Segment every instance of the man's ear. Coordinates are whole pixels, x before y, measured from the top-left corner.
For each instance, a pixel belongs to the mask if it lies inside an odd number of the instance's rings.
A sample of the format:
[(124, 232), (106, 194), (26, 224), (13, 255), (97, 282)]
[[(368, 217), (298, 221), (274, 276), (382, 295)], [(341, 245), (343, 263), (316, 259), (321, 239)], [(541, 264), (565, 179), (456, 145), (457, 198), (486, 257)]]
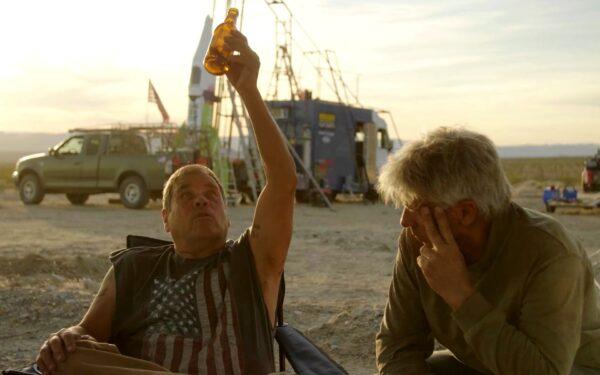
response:
[(473, 224), (479, 216), (479, 209), (475, 201), (471, 199), (466, 199), (458, 202), (455, 206), (455, 212), (456, 216), (460, 223), (464, 226), (469, 226)]
[(161, 211), (161, 214), (165, 231), (168, 233), (170, 232), (170, 229), (168, 221), (168, 212), (167, 210), (163, 208)]

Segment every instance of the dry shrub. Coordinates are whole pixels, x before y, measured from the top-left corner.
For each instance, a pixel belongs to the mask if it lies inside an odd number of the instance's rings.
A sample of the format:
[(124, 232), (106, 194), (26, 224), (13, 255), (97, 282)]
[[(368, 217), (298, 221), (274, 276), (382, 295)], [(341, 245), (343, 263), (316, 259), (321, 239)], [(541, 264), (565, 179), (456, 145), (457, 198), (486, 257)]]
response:
[(6, 187), (12, 185), (11, 176), (15, 166), (14, 163), (0, 163), (0, 186), (2, 186)]
[(505, 172), (509, 180), (513, 186), (521, 183), (525, 181), (536, 181), (542, 185), (557, 184), (563, 186), (574, 186), (578, 188), (581, 183), (581, 176), (586, 158), (582, 157), (553, 157), (551, 158), (518, 158), (502, 159), (501, 162)]

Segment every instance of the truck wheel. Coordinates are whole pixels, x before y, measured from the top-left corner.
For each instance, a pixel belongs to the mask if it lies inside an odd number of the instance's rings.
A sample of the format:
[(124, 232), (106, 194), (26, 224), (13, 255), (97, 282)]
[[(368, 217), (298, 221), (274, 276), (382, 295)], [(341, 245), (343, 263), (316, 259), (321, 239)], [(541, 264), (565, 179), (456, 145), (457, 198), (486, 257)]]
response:
[(81, 205), (85, 204), (89, 197), (89, 194), (73, 193), (67, 193), (66, 196), (70, 203), (74, 205)]
[(43, 188), (38, 177), (34, 174), (26, 174), (21, 180), (19, 184), (19, 190), (20, 198), (24, 204), (28, 205), (32, 205), (39, 204), (43, 200), (45, 193)]
[(142, 208), (146, 206), (149, 200), (149, 193), (143, 180), (143, 179), (138, 176), (132, 176), (124, 179), (121, 183), (119, 187), (121, 202), (128, 208), (138, 209)]

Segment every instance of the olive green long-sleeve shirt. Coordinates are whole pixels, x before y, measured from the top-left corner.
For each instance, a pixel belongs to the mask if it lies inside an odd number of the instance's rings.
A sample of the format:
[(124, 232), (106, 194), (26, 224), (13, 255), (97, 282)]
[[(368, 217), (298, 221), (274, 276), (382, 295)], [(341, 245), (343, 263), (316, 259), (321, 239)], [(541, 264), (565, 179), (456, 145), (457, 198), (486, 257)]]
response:
[(567, 233), (563, 226), (550, 217), (512, 204), (507, 212), (493, 220), (485, 251), (478, 262), (467, 268), (477, 291), (454, 312), (428, 285), (416, 263), (421, 244), (406, 230), (402, 231), (387, 304), (376, 341), (377, 366), (381, 374), (429, 374), (425, 359), (432, 354), (434, 337), (465, 364), (484, 373), (503, 374), (568, 374), (573, 363), (600, 369), (600, 291), (594, 280), (590, 262), (582, 246)]

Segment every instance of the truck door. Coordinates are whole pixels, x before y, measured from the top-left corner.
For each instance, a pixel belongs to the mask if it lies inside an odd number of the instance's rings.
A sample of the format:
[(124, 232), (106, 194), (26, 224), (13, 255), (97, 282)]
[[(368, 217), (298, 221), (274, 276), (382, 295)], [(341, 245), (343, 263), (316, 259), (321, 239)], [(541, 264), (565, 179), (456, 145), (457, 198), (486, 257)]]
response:
[(102, 139), (102, 135), (98, 134), (90, 134), (85, 137), (84, 147), (81, 158), (79, 181), (79, 186), (83, 188), (97, 188), (98, 169), (100, 148)]
[[(114, 188), (120, 173), (128, 168), (133, 166), (141, 171), (145, 171), (145, 169), (151, 169), (147, 161), (153, 159), (148, 157), (148, 151), (144, 138), (134, 133), (111, 133), (106, 142), (106, 149), (101, 156), (98, 171), (98, 186), (102, 188)], [(164, 172), (160, 168), (161, 178), (161, 185)]]
[(43, 170), (44, 175), (43, 179), (46, 188), (65, 188), (77, 186), (80, 168), (82, 161), (82, 153), (84, 142), (84, 135), (77, 135), (68, 139), (59, 146), (47, 160), (44, 165)]

